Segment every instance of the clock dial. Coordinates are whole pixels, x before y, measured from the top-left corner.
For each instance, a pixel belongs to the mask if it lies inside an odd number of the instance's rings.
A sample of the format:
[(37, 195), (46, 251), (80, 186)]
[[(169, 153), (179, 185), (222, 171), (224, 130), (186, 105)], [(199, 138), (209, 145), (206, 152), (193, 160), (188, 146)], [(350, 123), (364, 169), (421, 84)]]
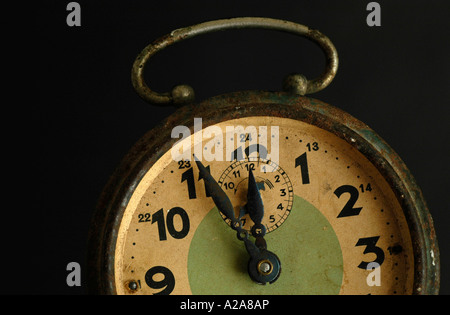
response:
[[(273, 284), (258, 285), (249, 278), (247, 271), (248, 253), (217, 209), (207, 190), (194, 162), (187, 159), (175, 161), (171, 151), (164, 153), (143, 177), (130, 198), (122, 218), (117, 237), (114, 266), (115, 289), (118, 294), (350, 294), (412, 294), (414, 265), (411, 237), (402, 209), (392, 190), (384, 178), (368, 159), (350, 144), (333, 134), (318, 127), (293, 119), (259, 116), (224, 121), (216, 125), (222, 132), (223, 138), (205, 138), (199, 143), (195, 134), (183, 140), (193, 151), (199, 144), (206, 151), (209, 145), (234, 144), (234, 149), (223, 149), (223, 158), (202, 162), (230, 199), (237, 215), (246, 202), (249, 169), (252, 168), (264, 205), (264, 217), (262, 223), (266, 228), (267, 248), (278, 256), (282, 265), (282, 273)], [(278, 146), (278, 159), (269, 159), (264, 150), (244, 150), (252, 146), (250, 135), (226, 132), (229, 126), (251, 126), (278, 127), (277, 137), (267, 137), (265, 149), (269, 152)], [(243, 149), (241, 159), (232, 161), (226, 156), (241, 144)], [(242, 217), (244, 229), (249, 230), (253, 224), (247, 214)], [(253, 142), (264, 135), (254, 134)]]

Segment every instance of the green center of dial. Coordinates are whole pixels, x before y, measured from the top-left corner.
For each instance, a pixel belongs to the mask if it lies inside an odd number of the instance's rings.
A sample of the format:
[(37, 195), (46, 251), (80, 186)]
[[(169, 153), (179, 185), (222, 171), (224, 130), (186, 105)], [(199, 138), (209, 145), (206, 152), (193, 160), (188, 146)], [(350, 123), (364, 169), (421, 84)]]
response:
[(338, 239), (332, 227), (320, 211), (311, 204), (299, 196), (295, 196), (293, 205), (289, 218), (281, 227), (266, 235), (268, 250), (274, 250), (282, 263), (281, 275), (278, 280), (272, 284), (260, 285), (249, 279), (247, 270), (248, 254), (241, 242), (235, 236), (236, 232), (225, 224), (218, 212), (217, 208), (213, 208), (205, 217), (197, 229), (190, 245), (188, 260), (188, 273), (191, 290), (193, 294), (219, 295), (228, 294), (234, 295), (251, 294), (339, 294), (343, 277), (343, 261), (341, 249)]

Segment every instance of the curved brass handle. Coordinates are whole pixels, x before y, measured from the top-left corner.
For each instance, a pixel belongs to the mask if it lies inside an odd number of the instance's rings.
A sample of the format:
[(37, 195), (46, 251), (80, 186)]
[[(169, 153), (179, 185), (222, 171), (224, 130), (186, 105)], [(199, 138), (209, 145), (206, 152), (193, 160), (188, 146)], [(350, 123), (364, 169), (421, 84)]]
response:
[(331, 41), (317, 30), (313, 30), (303, 25), (287, 21), (268, 18), (252, 17), (244, 17), (211, 21), (188, 27), (175, 30), (157, 40), (143, 49), (134, 62), (132, 69), (132, 82), (135, 89), (140, 96), (147, 102), (158, 105), (173, 104), (177, 105), (189, 103), (194, 100), (194, 91), (190, 86), (184, 85), (176, 86), (171, 93), (157, 93), (149, 88), (144, 81), (144, 70), (146, 62), (155, 54), (166, 47), (179, 41), (203, 34), (228, 29), (251, 28), (260, 28), (281, 31), (302, 36), (318, 44), (322, 49), (326, 56), (326, 65), (325, 72), (317, 78), (312, 80), (307, 80), (303, 75), (290, 75), (284, 80), (283, 87), (284, 89), (299, 95), (310, 94), (321, 90), (330, 84), (336, 74), (338, 66), (338, 59), (337, 52)]

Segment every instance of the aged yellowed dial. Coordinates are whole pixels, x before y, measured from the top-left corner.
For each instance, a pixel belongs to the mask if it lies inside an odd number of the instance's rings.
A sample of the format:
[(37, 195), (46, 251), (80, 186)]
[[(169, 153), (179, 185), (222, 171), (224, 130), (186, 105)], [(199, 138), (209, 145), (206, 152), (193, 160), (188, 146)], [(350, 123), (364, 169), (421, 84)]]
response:
[[(267, 248), (278, 256), (283, 266), (277, 281), (262, 286), (254, 283), (246, 274), (248, 255), (242, 243), (235, 237), (235, 233), (223, 219), (199, 176), (199, 171), (193, 161), (173, 159), (173, 152), (166, 152), (143, 177), (135, 189), (124, 212), (118, 233), (114, 264), (116, 291), (120, 294), (375, 294), (408, 294), (412, 292), (414, 264), (411, 238), (401, 206), (385, 179), (366, 157), (348, 143), (329, 132), (312, 125), (292, 119), (262, 116), (230, 120), (217, 124), (225, 136), (240, 139), (240, 134), (227, 134), (227, 126), (277, 126), (279, 154), (278, 164), (260, 157), (261, 150), (239, 161), (204, 161), (211, 174), (221, 185), (235, 207), (236, 215), (245, 201), (246, 185), (250, 168), (254, 170), (256, 182), (265, 187), (259, 191), (264, 204)], [(249, 229), (253, 224), (246, 214), (243, 226)], [(194, 149), (195, 144), (193, 135), (186, 139)], [(209, 142), (210, 138), (203, 141), (202, 146)], [(271, 149), (269, 140), (267, 150)]]

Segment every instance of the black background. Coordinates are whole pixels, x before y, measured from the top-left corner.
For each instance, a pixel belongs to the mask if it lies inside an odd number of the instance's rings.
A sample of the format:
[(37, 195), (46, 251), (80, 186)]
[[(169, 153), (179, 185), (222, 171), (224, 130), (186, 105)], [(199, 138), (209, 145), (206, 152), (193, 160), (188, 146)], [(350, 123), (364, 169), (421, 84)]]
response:
[[(39, 105), (30, 119), (37, 152), (35, 159), (37, 180), (32, 187), (33, 208), (25, 207), (37, 232), (24, 238), (35, 240), (37, 245), (11, 243), (20, 249), (2, 279), (10, 285), (1, 287), (2, 293), (17, 294), (82, 294), (86, 292), (85, 253), (90, 218), (102, 188), (126, 152), (145, 133), (176, 110), (171, 107), (156, 107), (143, 102), (133, 90), (130, 79), (130, 70), (135, 57), (147, 44), (175, 29), (214, 19), (244, 16), (260, 16), (290, 20), (319, 30), (331, 39), (338, 51), (340, 64), (337, 76), (328, 88), (312, 96), (342, 109), (367, 124), (389, 143), (402, 158), (421, 187), (434, 220), (441, 253), (441, 294), (450, 294), (449, 260), (450, 218), (447, 198), (450, 185), (449, 151), (450, 49), (450, 2), (442, 0), (401, 1), (397, 0), (381, 1), (381, 27), (369, 27), (366, 23), (368, 1), (354, 0), (230, 1), (77, 1), (81, 6), (81, 27), (69, 27), (66, 23), (68, 1), (38, 1), (39, 41)], [(241, 30), (209, 34), (170, 47), (150, 60), (146, 70), (146, 80), (154, 90), (164, 92), (181, 83), (187, 83), (195, 88), (198, 100), (227, 92), (251, 89), (280, 90), (282, 77), (295, 71), (313, 79), (323, 71), (324, 61), (322, 51), (310, 42), (288, 34), (258, 30)], [(82, 287), (66, 286), (66, 265), (71, 261), (80, 262), (82, 270)], [(17, 231), (16, 227), (5, 225), (4, 232)], [(18, 274), (26, 275), (24, 281), (18, 279)]]

